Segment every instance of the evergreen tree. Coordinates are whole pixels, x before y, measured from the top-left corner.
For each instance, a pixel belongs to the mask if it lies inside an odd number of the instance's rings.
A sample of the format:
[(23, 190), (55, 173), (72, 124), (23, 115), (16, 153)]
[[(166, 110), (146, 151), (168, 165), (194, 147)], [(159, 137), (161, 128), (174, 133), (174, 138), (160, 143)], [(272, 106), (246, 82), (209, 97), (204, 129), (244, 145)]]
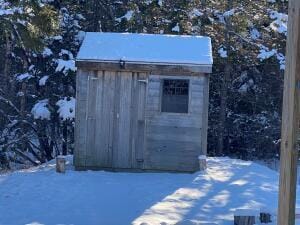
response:
[(287, 13), (287, 1), (265, 1), (255, 0), (251, 1), (229, 0), (212, 1), (202, 0), (115, 0), (111, 1), (81, 0), (28, 0), (16, 1), (0, 0), (0, 168), (16, 165), (39, 164), (51, 159), (58, 154), (72, 154), (74, 139), (74, 128), (75, 80), (76, 72), (75, 59), (85, 31), (118, 32), (131, 32), (165, 34), (207, 35), (212, 38), (213, 45), (214, 65), (210, 81), (210, 97), (208, 147), (209, 155), (227, 155), (246, 159), (265, 158), (273, 158), (278, 156), (280, 137), (282, 82), (285, 63), (285, 49)]

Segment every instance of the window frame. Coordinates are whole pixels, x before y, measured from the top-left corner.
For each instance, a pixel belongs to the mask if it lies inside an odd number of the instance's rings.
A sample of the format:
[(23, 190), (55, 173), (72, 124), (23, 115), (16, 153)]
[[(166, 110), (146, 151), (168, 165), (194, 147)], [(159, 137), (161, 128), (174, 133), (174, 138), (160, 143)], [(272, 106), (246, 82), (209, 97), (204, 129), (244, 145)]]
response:
[[(178, 115), (189, 115), (190, 113), (191, 95), (191, 82), (190, 77), (182, 77), (168, 76), (164, 76), (160, 78), (160, 95), (159, 106), (159, 110), (161, 114)], [(165, 80), (186, 80), (188, 83), (188, 99), (187, 112), (184, 113), (180, 112), (164, 112), (162, 111), (163, 95), (164, 97), (163, 92), (164, 84)]]

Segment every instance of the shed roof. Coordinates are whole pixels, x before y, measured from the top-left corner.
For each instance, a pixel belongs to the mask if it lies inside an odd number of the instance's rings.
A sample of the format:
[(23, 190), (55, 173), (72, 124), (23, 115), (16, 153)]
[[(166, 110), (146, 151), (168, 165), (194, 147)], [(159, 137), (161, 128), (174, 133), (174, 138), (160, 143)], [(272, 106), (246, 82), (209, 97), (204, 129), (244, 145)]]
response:
[(107, 62), (118, 62), (121, 60), (127, 63), (142, 64), (172, 65), (211, 66), (213, 62), (212, 54), (211, 39), (208, 37), (180, 35), (167, 35), (145, 34), (119, 33), (102, 33), (88, 32), (86, 35), (77, 57), (77, 61)]

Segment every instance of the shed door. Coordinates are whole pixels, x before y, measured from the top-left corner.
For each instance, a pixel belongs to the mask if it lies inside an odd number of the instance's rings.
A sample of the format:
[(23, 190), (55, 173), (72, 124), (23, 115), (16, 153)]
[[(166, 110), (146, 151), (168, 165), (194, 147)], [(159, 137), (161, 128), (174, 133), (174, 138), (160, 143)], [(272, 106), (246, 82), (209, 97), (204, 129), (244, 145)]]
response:
[(145, 131), (146, 123), (145, 116), (146, 98), (146, 94), (147, 86), (148, 82), (146, 73), (140, 73), (135, 76), (135, 80), (134, 84), (135, 84), (134, 90), (135, 96), (134, 100), (136, 107), (133, 108), (134, 111), (132, 115), (133, 126), (132, 145), (133, 156), (132, 157), (132, 165), (134, 168), (138, 168), (143, 169), (144, 167), (144, 163), (145, 141)]
[[(87, 152), (91, 151), (92, 153), (87, 160), (87, 162), (91, 162), (90, 166), (99, 167), (111, 167), (112, 165), (113, 136), (113, 126), (114, 104), (113, 100), (115, 94), (114, 90), (115, 84), (115, 73), (109, 72), (104, 72), (100, 71), (89, 79), (89, 94), (88, 98), (90, 102), (90, 107), (95, 110), (93, 114), (94, 120), (90, 120), (90, 124), (91, 128), (93, 128), (88, 136), (91, 139), (87, 142), (91, 144), (88, 145)], [(91, 111), (89, 110), (88, 114), (90, 115)]]
[(118, 168), (142, 168), (144, 159), (143, 155), (144, 151), (145, 127), (145, 110), (146, 86), (147, 86), (145, 73), (119, 72), (116, 76), (116, 81), (115, 106), (114, 121), (113, 156), (113, 167)]
[(87, 125), (88, 129), (87, 136), (87, 143), (86, 166), (101, 168), (143, 168), (145, 135), (145, 104), (147, 81), (147, 75), (143, 73), (121, 72), (103, 71), (91, 73), (88, 79), (88, 94)]

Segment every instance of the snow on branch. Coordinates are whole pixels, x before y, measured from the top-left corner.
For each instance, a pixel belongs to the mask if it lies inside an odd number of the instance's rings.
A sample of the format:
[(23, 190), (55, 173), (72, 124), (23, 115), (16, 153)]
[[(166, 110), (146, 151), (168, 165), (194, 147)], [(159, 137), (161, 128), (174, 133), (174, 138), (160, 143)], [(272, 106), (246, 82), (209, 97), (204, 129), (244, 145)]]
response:
[(71, 120), (75, 118), (75, 105), (76, 101), (75, 98), (71, 97), (70, 98), (66, 97), (62, 98), (64, 99), (59, 100), (56, 104), (59, 108), (57, 112), (58, 112), (61, 119), (65, 121), (66, 120)]
[(276, 57), (280, 65), (280, 69), (283, 70), (285, 70), (285, 57), (282, 53), (278, 53), (278, 50), (274, 49), (269, 50), (267, 47), (263, 46), (261, 46), (260, 52), (257, 57), (260, 61), (262, 61), (270, 58), (274, 56)]
[(192, 11), (189, 12), (189, 16), (191, 19), (205, 15), (201, 12), (201, 11), (195, 8), (193, 8)]
[(221, 58), (227, 58), (228, 56), (227, 51), (222, 47), (220, 48), (219, 48), (218, 52)]
[(250, 35), (251, 39), (256, 40), (260, 38), (261, 36), (260, 32), (255, 28), (254, 28), (250, 30)]
[(54, 54), (53, 53), (51, 49), (47, 47), (45, 47), (42, 53), (42, 56), (45, 58), (50, 56)]
[(260, 52), (257, 57), (259, 59), (262, 61), (270, 58), (276, 54), (278, 52), (274, 49), (271, 50), (267, 49), (260, 49)]
[(61, 56), (61, 57), (65, 55), (68, 56), (68, 57), (69, 60), (73, 60), (74, 59), (73, 55), (70, 51), (65, 49), (61, 49), (61, 53), (60, 51), (59, 56)]
[(31, 111), (31, 112), (34, 117), (34, 119), (49, 120), (50, 120), (50, 116), (51, 114), (47, 106), (48, 106), (49, 99), (45, 99), (37, 102), (33, 107)]
[(134, 14), (134, 11), (132, 10), (131, 10), (127, 11), (127, 12), (124, 16), (117, 18), (116, 17), (116, 21), (121, 22), (122, 19), (124, 18), (128, 21), (132, 19)]
[(233, 16), (243, 11), (243, 8), (241, 7), (237, 7), (239, 8), (234, 8), (230, 10), (223, 12), (222, 12), (218, 10), (213, 10), (213, 13), (215, 17), (217, 17), (220, 23), (225, 24), (225, 19)]
[(45, 86), (46, 83), (49, 77), (50, 76), (45, 75), (47, 76), (43, 76), (39, 81), (39, 86)]
[(27, 80), (33, 77), (31, 74), (27, 73), (22, 73), (24, 74), (20, 74), (16, 76), (16, 80), (20, 82), (25, 81), (23, 80)]
[(57, 59), (56, 61), (57, 63), (56, 72), (63, 72), (65, 74), (69, 71), (77, 72), (76, 71), (77, 69), (75, 65), (75, 61), (73, 60), (69, 60)]
[(172, 29), (173, 32), (179, 32), (180, 31), (180, 27), (178, 22)]
[(276, 11), (270, 11), (270, 18), (275, 20), (270, 24), (270, 28), (274, 31), (282, 34), (287, 35), (287, 29), (288, 15), (283, 13), (280, 13)]
[(281, 70), (285, 70), (285, 55), (281, 53), (279, 53), (277, 49), (274, 49), (270, 50), (265, 46), (261, 44), (256, 43), (248, 39), (233, 31), (229, 31), (229, 33), (235, 35), (240, 38), (244, 42), (252, 45), (258, 47), (260, 52), (257, 57), (260, 61), (263, 61), (272, 57), (272, 56), (276, 56), (277, 59), (279, 63), (280, 67)]
[(22, 14), (23, 13), (23, 9), (20, 7), (12, 7), (10, 3), (3, 0), (0, 0), (0, 16), (11, 15), (12, 15), (16, 13)]

